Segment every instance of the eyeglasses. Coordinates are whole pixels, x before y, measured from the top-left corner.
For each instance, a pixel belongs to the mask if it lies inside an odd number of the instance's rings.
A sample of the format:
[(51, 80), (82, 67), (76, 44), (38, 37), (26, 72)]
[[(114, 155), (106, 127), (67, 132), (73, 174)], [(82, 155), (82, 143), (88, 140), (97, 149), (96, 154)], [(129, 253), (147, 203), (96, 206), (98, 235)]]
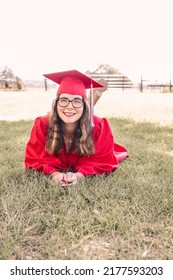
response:
[(57, 101), (59, 105), (59, 106), (63, 107), (67, 107), (69, 104), (71, 102), (74, 108), (81, 108), (84, 104), (84, 100), (79, 98), (75, 98), (72, 100), (67, 99), (69, 98), (61, 97), (63, 98), (58, 98)]

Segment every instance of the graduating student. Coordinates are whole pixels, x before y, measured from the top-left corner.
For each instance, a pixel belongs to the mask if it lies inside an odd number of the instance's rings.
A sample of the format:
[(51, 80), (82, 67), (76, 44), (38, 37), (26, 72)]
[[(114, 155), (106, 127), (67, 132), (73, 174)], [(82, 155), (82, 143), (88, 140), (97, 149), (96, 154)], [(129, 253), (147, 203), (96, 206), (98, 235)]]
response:
[[(92, 105), (94, 105), (104, 89), (103, 85), (76, 70), (46, 74), (44, 76), (60, 85), (59, 86), (56, 97), (53, 103), (51, 112), (45, 116), (37, 117), (32, 129), (29, 141), (27, 144), (25, 154), (25, 165), (26, 169), (33, 169), (48, 175), (52, 176), (53, 181), (59, 184), (64, 185), (70, 184), (75, 185), (79, 179), (83, 177), (103, 174), (107, 175), (111, 172), (115, 171), (119, 166), (119, 162), (128, 156), (127, 150), (121, 145), (115, 142), (108, 121), (104, 118), (100, 118), (92, 114)], [(88, 101), (86, 89), (90, 89), (90, 106)], [(92, 88), (96, 91), (94, 96)]]

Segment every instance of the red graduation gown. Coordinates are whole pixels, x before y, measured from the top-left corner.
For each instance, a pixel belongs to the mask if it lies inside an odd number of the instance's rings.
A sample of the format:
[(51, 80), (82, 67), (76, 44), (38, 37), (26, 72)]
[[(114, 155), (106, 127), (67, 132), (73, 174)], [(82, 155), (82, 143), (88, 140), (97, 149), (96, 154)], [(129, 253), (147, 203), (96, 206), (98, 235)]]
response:
[(95, 125), (93, 133), (93, 137), (95, 145), (95, 154), (88, 156), (81, 156), (73, 152), (67, 153), (64, 147), (62, 152), (57, 155), (52, 155), (48, 154), (45, 150), (46, 139), (48, 120), (48, 115), (43, 117), (38, 117), (35, 121), (34, 125), (32, 129), (29, 141), (27, 144), (25, 152), (25, 165), (26, 169), (32, 169), (37, 170), (45, 174), (50, 174), (60, 169), (65, 171), (72, 167), (74, 168), (75, 172), (81, 172), (85, 176), (87, 176), (103, 174), (107, 175), (118, 168), (120, 162), (128, 156), (127, 150), (122, 146), (116, 143), (114, 143), (114, 139), (108, 122), (105, 118), (101, 118), (94, 116), (94, 121)]

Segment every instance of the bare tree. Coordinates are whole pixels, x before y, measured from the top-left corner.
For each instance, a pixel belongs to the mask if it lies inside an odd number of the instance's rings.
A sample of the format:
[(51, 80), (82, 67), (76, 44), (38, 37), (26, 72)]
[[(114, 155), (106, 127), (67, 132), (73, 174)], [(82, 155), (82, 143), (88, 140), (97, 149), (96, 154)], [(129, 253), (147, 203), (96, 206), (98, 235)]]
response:
[(121, 74), (121, 73), (118, 69), (114, 68), (111, 66), (107, 64), (101, 64), (93, 71), (88, 70), (87, 69), (86, 74)]
[(23, 83), (21, 79), (17, 76), (15, 76), (13, 72), (10, 67), (5, 66), (4, 68), (0, 68), (0, 79), (1, 83), (0, 87), (2, 86), (3, 88), (10, 89), (14, 89), (14, 88), (19, 90), (22, 89), (23, 85)]
[(14, 78), (14, 74), (12, 70), (10, 70), (12, 69), (6, 66), (5, 67), (0, 69), (0, 78), (3, 79), (13, 79)]

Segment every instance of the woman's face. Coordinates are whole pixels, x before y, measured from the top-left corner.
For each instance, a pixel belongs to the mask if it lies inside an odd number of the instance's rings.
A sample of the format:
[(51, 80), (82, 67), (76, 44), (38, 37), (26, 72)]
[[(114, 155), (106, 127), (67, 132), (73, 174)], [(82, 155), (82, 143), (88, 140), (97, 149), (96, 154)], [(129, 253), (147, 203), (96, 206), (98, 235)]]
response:
[[(64, 94), (60, 94), (59, 99), (59, 100), (57, 103), (57, 108), (58, 114), (60, 118), (64, 123), (69, 124), (76, 123), (81, 117), (83, 113), (84, 107), (84, 105), (82, 97), (80, 95), (76, 95), (68, 94), (62, 93)], [(74, 102), (69, 102), (69, 101), (73, 101)]]

